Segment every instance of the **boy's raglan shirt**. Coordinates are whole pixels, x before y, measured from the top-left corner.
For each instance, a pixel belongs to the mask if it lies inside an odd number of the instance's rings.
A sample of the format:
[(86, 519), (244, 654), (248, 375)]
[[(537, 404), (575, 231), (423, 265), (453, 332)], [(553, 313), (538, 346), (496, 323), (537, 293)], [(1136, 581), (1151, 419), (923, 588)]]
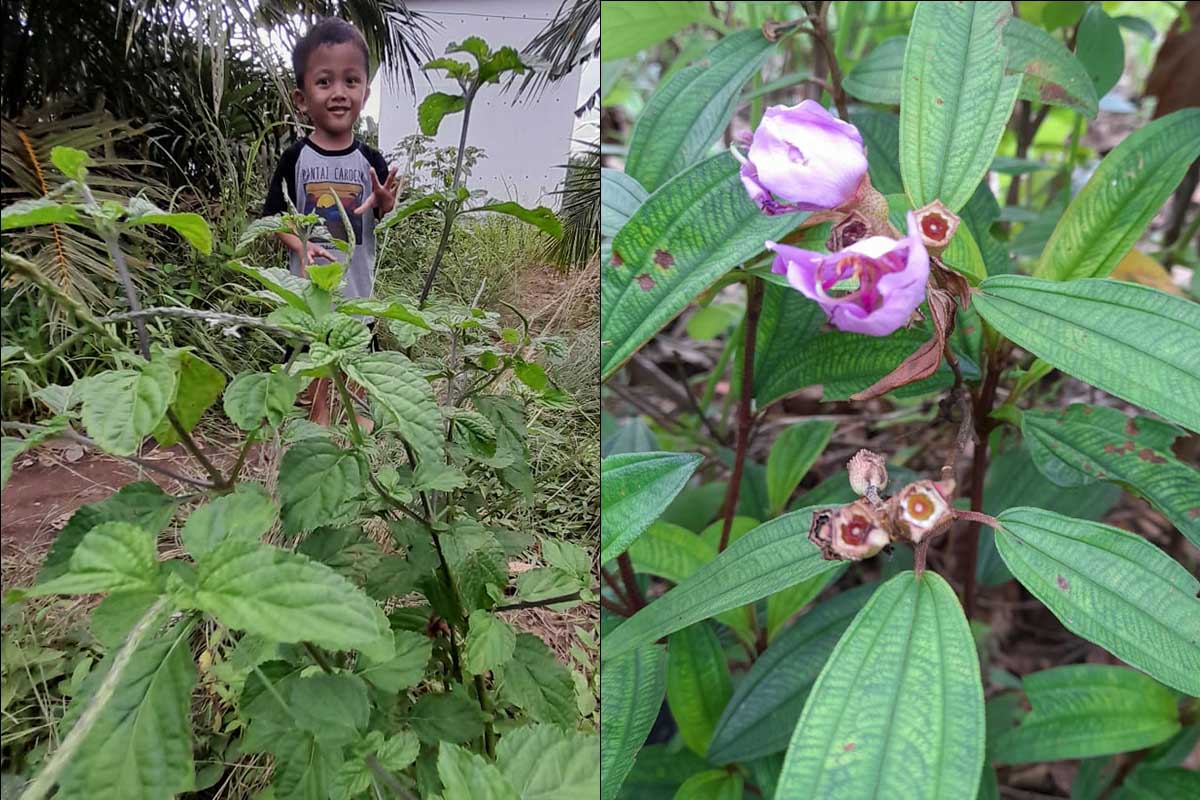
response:
[[(271, 182), (263, 211), (266, 217), (288, 211), (286, 196), (290, 196), (301, 214), (316, 213), (334, 238), (350, 241), (333, 194), (338, 196), (349, 218), (355, 239), (353, 261), (347, 267), (342, 290), (346, 298), (363, 298), (371, 296), (373, 290), (375, 251), (375, 209), (371, 208), (359, 215), (353, 211), (370, 197), (372, 189), (369, 170), (374, 169), (379, 183), (384, 183), (389, 175), (386, 160), (377, 150), (357, 140), (347, 148), (334, 151), (320, 147), (305, 137), (289, 147), (282, 156)], [(344, 262), (346, 255), (327, 242), (315, 239), (314, 243), (321, 244), (333, 256)], [(299, 256), (290, 253), (290, 269), (293, 274), (303, 276)]]

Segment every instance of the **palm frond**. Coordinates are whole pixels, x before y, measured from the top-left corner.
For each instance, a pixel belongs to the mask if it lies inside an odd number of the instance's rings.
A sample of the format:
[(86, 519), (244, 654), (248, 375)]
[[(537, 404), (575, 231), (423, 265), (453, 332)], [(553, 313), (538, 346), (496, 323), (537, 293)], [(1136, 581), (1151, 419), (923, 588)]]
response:
[[(521, 51), (522, 57), (532, 69), (526, 73), (517, 90), (517, 97), (535, 98), (550, 84), (563, 78), (579, 66), (599, 55), (600, 42), (589, 43), (588, 36), (591, 29), (599, 21), (600, 7), (599, 0), (563, 0), (554, 17)], [(589, 101), (575, 113), (582, 114), (593, 101)]]
[(544, 255), (566, 268), (584, 266), (599, 250), (600, 185), (600, 151), (598, 142), (588, 142), (584, 152), (571, 158), (567, 165), (559, 165), (567, 171), (562, 188), (553, 193), (563, 198), (558, 214), (563, 223), (563, 235), (560, 240), (549, 242)]

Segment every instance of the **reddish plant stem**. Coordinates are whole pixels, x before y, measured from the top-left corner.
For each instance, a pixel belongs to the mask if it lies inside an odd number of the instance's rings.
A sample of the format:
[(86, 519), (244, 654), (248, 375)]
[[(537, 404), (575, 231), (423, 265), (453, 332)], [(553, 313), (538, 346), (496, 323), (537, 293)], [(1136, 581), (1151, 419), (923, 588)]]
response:
[[(988, 463), (988, 436), (995, 423), (990, 417), (995, 401), (1002, 365), (1003, 355), (1000, 347), (995, 347), (989, 355), (985, 377), (974, 410), (974, 416), (977, 442), (972, 461), (971, 478), (971, 511), (982, 512), (985, 479)], [(971, 520), (959, 543), (959, 561), (962, 565), (963, 605), (966, 616), (972, 619), (976, 610), (976, 576), (978, 541), (981, 524), (979, 520)]]
[(723, 525), (717, 552), (722, 552), (727, 547), (737, 504), (750, 436), (754, 422), (751, 407), (753, 392), (753, 373), (757, 328), (762, 305), (763, 293), (763, 283), (756, 278), (749, 278), (745, 331), (743, 343), (743, 363), (741, 389), (738, 406), (735, 459), (722, 510)]
[(600, 603), (602, 607), (622, 617), (628, 617), (632, 616), (632, 612), (627, 607), (618, 604), (602, 596), (600, 599)]
[(633, 613), (648, 605), (637, 583), (635, 573), (628, 553), (622, 553), (617, 559), (622, 579), (624, 583), (627, 597), (627, 604)]
[(601, 574), (602, 578), (612, 591), (618, 602), (627, 608), (631, 606), (629, 599), (615, 577), (605, 569), (601, 568)]

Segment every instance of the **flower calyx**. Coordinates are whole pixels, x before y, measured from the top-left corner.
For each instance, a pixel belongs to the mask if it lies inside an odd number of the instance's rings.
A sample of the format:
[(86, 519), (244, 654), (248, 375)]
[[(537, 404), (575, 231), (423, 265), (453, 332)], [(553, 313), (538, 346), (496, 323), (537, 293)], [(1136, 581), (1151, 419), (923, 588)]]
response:
[(960, 218), (939, 200), (935, 200), (914, 212), (917, 222), (917, 226), (924, 244), (931, 255), (938, 256), (950, 243), (960, 223)]
[(861, 499), (840, 508), (821, 509), (814, 512), (809, 534), (809, 540), (821, 550), (823, 558), (827, 560), (845, 560), (858, 561), (874, 556), (891, 542), (891, 537), (884, 528), (876, 510), (867, 499)]
[(920, 480), (908, 485), (888, 501), (888, 517), (898, 538), (906, 539), (916, 545), (927, 539), (931, 539), (947, 531), (955, 519), (949, 498), (953, 495), (954, 480), (936, 482), (928, 480)]

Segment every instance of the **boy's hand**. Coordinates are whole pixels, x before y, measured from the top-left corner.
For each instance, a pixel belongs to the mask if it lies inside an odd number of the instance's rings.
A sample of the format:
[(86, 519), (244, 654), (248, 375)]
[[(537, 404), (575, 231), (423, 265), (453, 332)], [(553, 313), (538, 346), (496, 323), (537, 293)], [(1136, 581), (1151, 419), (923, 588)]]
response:
[(313, 243), (309, 243), (307, 249), (307, 259), (304, 267), (316, 264), (318, 259), (324, 260), (326, 262), (332, 262), (337, 260), (326, 250), (320, 245)]
[(387, 214), (394, 207), (398, 188), (398, 182), (397, 177), (398, 167), (392, 167), (385, 182), (381, 185), (374, 169), (369, 170), (372, 187), (372, 193), (363, 204), (354, 210), (354, 214), (361, 214), (368, 209), (377, 208), (379, 215)]

